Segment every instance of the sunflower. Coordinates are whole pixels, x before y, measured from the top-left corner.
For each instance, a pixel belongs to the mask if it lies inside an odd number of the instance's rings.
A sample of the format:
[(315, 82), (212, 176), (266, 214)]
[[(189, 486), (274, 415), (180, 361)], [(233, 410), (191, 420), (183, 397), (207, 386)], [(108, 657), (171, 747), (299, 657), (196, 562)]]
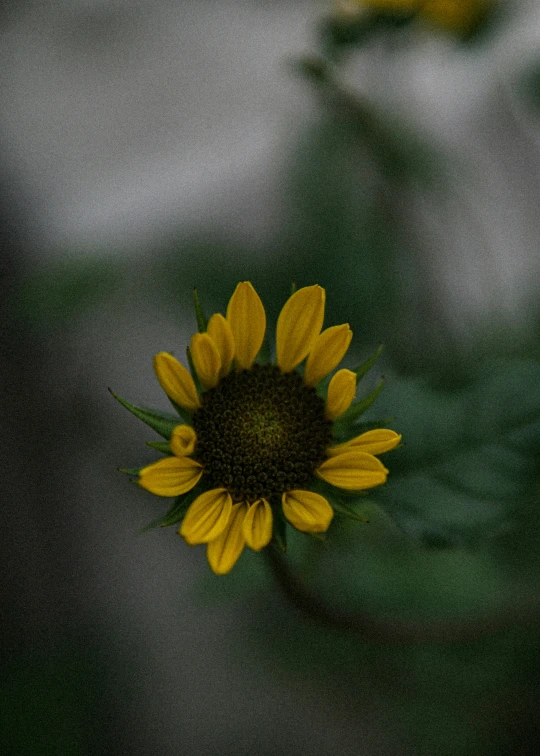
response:
[[(258, 552), (280, 536), (286, 522), (308, 535), (326, 532), (335, 512), (323, 490), (333, 487), (347, 491), (363, 491), (386, 482), (388, 471), (376, 455), (393, 449), (402, 437), (390, 429), (374, 428), (347, 439), (355, 423), (345, 424), (342, 419), (358, 417), (353, 402), (360, 370), (339, 369), (327, 380), (347, 352), (352, 336), (348, 323), (324, 328), (325, 290), (316, 284), (294, 291), (280, 312), (276, 330), (276, 364), (260, 360), (267, 328), (264, 305), (249, 281), (237, 284), (224, 316), (218, 313), (206, 321), (196, 299), (199, 330), (192, 338), (188, 352), (190, 371), (168, 352), (159, 352), (153, 362), (159, 383), (185, 422), (171, 427), (168, 444), (153, 444), (168, 456), (136, 471), (139, 485), (155, 495), (177, 498), (167, 523), (181, 522), (179, 533), (189, 545), (207, 544), (207, 559), (215, 574), (229, 573), (246, 546)], [(336, 443), (336, 421), (340, 422), (341, 443)], [(148, 423), (149, 413), (139, 411), (139, 416)], [(167, 437), (160, 423), (153, 426)], [(132, 411), (137, 409), (120, 399)]]

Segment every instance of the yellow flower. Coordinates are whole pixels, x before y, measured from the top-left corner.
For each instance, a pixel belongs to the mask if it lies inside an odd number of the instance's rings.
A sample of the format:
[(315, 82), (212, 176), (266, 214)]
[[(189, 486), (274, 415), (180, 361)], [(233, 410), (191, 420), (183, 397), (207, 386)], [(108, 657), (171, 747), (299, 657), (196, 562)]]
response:
[(495, 5), (495, 0), (337, 0), (337, 14), (343, 18), (352, 17), (363, 11), (381, 15), (395, 15), (414, 16), (447, 31), (461, 35), (466, 35), (475, 29), (480, 21), (486, 17), (491, 7)]
[(374, 429), (340, 444), (334, 444), (334, 422), (352, 406), (356, 391), (356, 373), (346, 369), (337, 370), (326, 387), (321, 382), (335, 370), (350, 345), (352, 333), (347, 323), (323, 329), (326, 291), (317, 285), (301, 288), (289, 297), (278, 318), (276, 332), (276, 364), (262, 364), (257, 361), (266, 333), (266, 314), (261, 300), (250, 282), (241, 282), (229, 300), (226, 315), (213, 314), (204, 332), (195, 333), (190, 343), (192, 362), (201, 392), (189, 371), (171, 355), (162, 351), (154, 359), (155, 372), (164, 391), (191, 421), (174, 428), (169, 443), (170, 455), (139, 470), (139, 484), (152, 493), (169, 498), (195, 491), (178, 531), (189, 545), (206, 544), (209, 564), (216, 574), (229, 573), (246, 546), (258, 552), (272, 541), (276, 520), (284, 517), (297, 530), (308, 533), (326, 532), (335, 513), (325, 495), (309, 489), (318, 480), (324, 485), (357, 491), (384, 484), (389, 472), (376, 456), (397, 446), (402, 436), (387, 429)]

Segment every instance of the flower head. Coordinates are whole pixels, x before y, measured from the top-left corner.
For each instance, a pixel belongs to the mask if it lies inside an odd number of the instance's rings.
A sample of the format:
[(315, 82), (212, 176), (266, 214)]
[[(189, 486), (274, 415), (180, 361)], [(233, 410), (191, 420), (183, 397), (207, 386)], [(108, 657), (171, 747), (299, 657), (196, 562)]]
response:
[(323, 329), (326, 292), (317, 284), (296, 290), (283, 306), (276, 327), (276, 362), (262, 362), (259, 357), (266, 333), (266, 314), (261, 300), (250, 282), (241, 282), (231, 297), (225, 315), (214, 314), (207, 323), (197, 302), (199, 330), (190, 341), (191, 372), (166, 351), (154, 357), (154, 368), (161, 386), (185, 421), (177, 424), (163, 416), (138, 409), (121, 400), (123, 404), (168, 439), (168, 444), (153, 444), (168, 456), (137, 471), (138, 485), (155, 494), (177, 499), (163, 524), (180, 523), (179, 533), (189, 545), (207, 544), (207, 558), (214, 573), (229, 573), (246, 546), (258, 552), (279, 536), (286, 522), (304, 533), (322, 533), (328, 529), (336, 507), (329, 492), (336, 488), (348, 491), (360, 491), (384, 484), (389, 471), (376, 456), (395, 447), (402, 437), (392, 430), (377, 428), (359, 433), (357, 406), (367, 407), (370, 401), (354, 405), (357, 377), (366, 370), (338, 370), (326, 381), (346, 354), (353, 335), (347, 323)]
[(381, 18), (390, 17), (417, 19), (454, 34), (466, 36), (477, 29), (488, 16), (490, 12), (494, 8), (496, 0), (337, 0), (337, 10), (338, 16), (345, 18), (365, 13)]

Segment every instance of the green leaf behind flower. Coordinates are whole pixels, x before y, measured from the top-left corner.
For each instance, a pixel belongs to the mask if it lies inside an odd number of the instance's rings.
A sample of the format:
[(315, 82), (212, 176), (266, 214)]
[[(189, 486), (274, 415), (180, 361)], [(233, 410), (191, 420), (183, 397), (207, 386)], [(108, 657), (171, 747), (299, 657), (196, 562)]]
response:
[(390, 471), (387, 484), (374, 492), (374, 497), (407, 533), (424, 545), (443, 547), (456, 546), (471, 547), (496, 534), (513, 527), (522, 507), (538, 495), (540, 480), (540, 363), (531, 360), (486, 365), (466, 386), (452, 392), (439, 389), (420, 379), (390, 380), (382, 399), (398, 416), (396, 424), (404, 439), (405, 446), (383, 458)]

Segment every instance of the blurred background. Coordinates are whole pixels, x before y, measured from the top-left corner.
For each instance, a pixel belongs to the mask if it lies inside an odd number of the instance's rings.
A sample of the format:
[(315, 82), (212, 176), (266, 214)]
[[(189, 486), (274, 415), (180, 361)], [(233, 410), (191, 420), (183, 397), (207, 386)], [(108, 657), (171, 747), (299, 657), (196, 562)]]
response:
[[(539, 361), (540, 7), (537, 0), (485, 3), (471, 22), (449, 12), (416, 14), (414, 2), (291, 0), (17, 0), (0, 9), (0, 120), (1, 358), (3, 604), (0, 720), (7, 754), (260, 756), (538, 754), (540, 518), (540, 365)], [(404, 434), (406, 446), (388, 457), (389, 483), (359, 503), (370, 524), (335, 519), (326, 544), (292, 536), (289, 560), (317, 594), (351, 611), (365, 609), (375, 617), (430, 622), (490, 616), (498, 632), (481, 623), (473, 640), (385, 644), (319, 625), (286, 603), (260, 555), (246, 553), (230, 576), (212, 575), (202, 548), (188, 548), (172, 529), (139, 530), (166, 510), (168, 503), (130, 485), (116, 468), (140, 466), (157, 457), (144, 443), (154, 435), (112, 400), (107, 386), (137, 404), (168, 408), (152, 370), (152, 356), (162, 349), (182, 354), (195, 327), (191, 304), (195, 285), (208, 312), (223, 311), (237, 280), (252, 280), (274, 319), (295, 281), (299, 286), (318, 283), (327, 289), (327, 323), (349, 322), (355, 334), (349, 368), (384, 342), (384, 355), (359, 390), (368, 394), (384, 373), (386, 388), (370, 412)]]

